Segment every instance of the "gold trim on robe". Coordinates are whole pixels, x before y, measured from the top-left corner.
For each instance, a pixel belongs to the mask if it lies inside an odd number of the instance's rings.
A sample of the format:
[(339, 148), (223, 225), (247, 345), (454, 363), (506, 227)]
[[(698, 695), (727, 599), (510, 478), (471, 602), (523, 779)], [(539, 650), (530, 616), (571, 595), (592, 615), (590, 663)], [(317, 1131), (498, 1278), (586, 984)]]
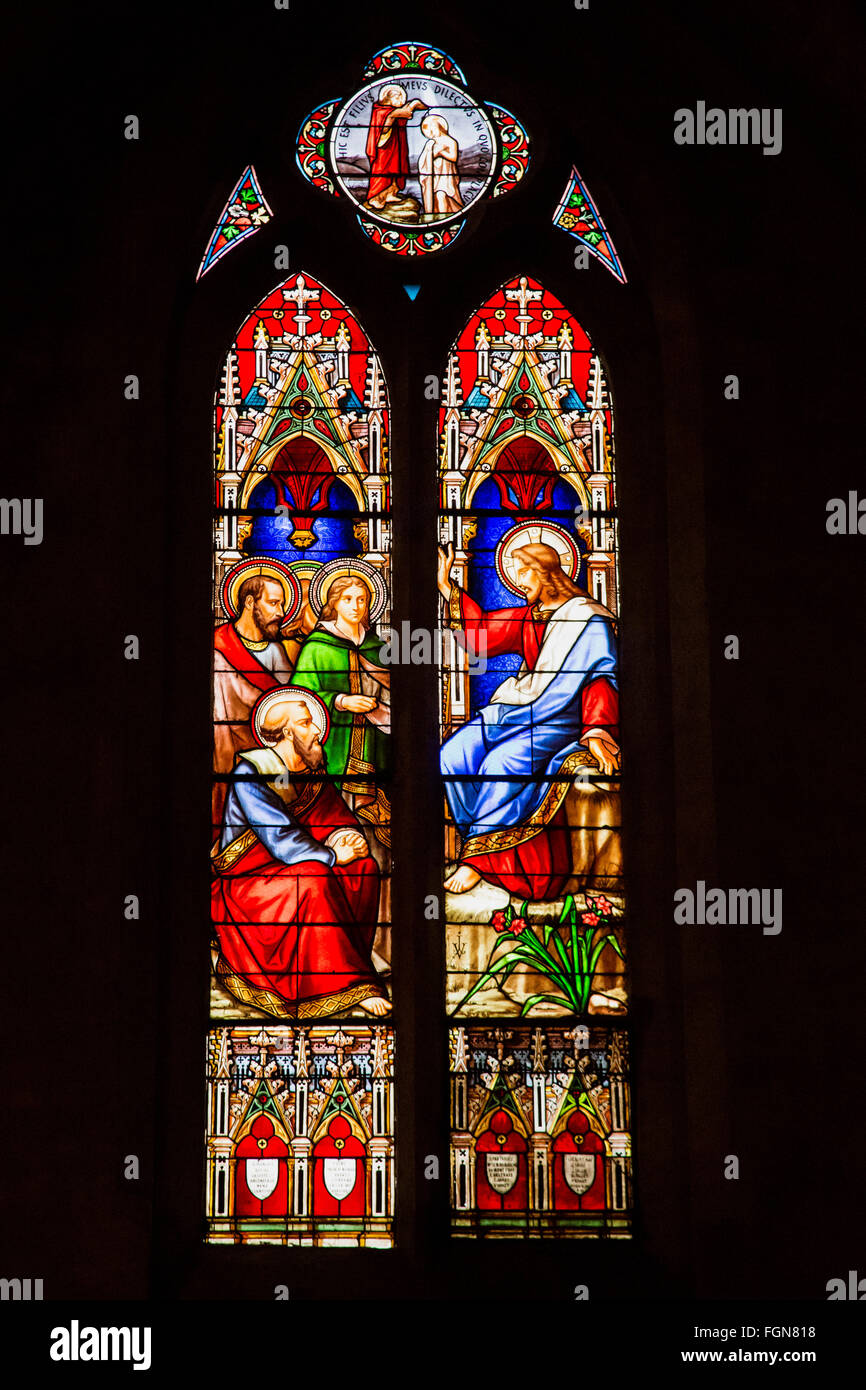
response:
[[(226, 846), (222, 851), (218, 850), (218, 840), (213, 846), (211, 852), (212, 868), (216, 874), (227, 874), (234, 866), (259, 840), (255, 830), (248, 828)], [(299, 793), (294, 786), (282, 789), (269, 779), (268, 785), (292, 809), (292, 814), (296, 816), (310, 807), (322, 790), (322, 784), (307, 783)], [(283, 763), (282, 776), (288, 775)], [(253, 762), (248, 758), (244, 760)]]
[(211, 851), (212, 869), (218, 874), (225, 874), (258, 842), (258, 838), (254, 830), (248, 829), (231, 841), (222, 851), (218, 851), (218, 840), (214, 845)]
[(550, 786), (542, 802), (529, 818), (520, 825), (488, 832), (470, 837), (464, 844), (461, 851), (461, 860), (489, 853), (494, 853), (513, 848), (533, 838), (545, 828), (561, 806), (570, 788), (570, 775), (580, 767), (588, 766), (599, 767), (594, 757), (587, 751), (575, 751), (562, 762), (559, 776), (566, 775), (566, 780), (557, 781)]
[(381, 988), (371, 983), (356, 985), (311, 999), (300, 1001), (294, 1009), (290, 1008), (282, 998), (274, 992), (252, 986), (230, 969), (221, 954), (217, 960), (215, 970), (222, 985), (241, 1003), (261, 1010), (279, 1018), (297, 1019), (325, 1017), (343, 1009), (351, 1007), (366, 998), (373, 997), (386, 998)]
[(452, 627), (458, 628), (462, 626), (463, 620), (461, 598), (462, 591), (456, 582), (452, 581), (448, 605), (448, 616), (451, 622)]
[[(374, 778), (376, 774), (376, 768), (362, 757), (366, 724), (364, 714), (354, 714), (350, 739), (350, 750), (341, 787), (343, 793), (353, 795), (358, 799), (353, 809), (358, 818), (367, 821), (374, 827), (376, 836), (385, 847), (391, 848), (390, 821), (391, 809), (388, 797), (380, 787), (371, 788), (368, 781), (361, 782), (351, 781), (352, 777)], [(348, 653), (349, 663), (349, 694), (354, 695), (362, 694), (361, 668), (357, 651), (350, 649)]]

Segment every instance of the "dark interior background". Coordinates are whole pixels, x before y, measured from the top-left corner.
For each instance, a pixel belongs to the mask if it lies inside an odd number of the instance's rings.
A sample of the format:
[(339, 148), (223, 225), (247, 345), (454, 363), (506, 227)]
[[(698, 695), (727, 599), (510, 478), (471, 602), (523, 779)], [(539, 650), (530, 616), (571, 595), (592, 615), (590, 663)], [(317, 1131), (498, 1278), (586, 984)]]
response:
[[(866, 486), (860, 431), (863, 281), (859, 142), (863, 34), (852, 4), (691, 4), (441, 8), (228, 4), (21, 10), (6, 19), (7, 161), (3, 494), (46, 499), (42, 547), (0, 537), (4, 581), (3, 920), (2, 1274), (44, 1278), (46, 1299), (271, 1299), (276, 1281), (303, 1299), (566, 1298), (584, 1281), (595, 1299), (824, 1299), (826, 1281), (862, 1264), (862, 699), (866, 538), (826, 534), (826, 500)], [(581, 320), (606, 361), (614, 395), (621, 529), (627, 844), (633, 908), (632, 967), (637, 1219), (632, 1243), (476, 1246), (448, 1241), (447, 1182), (423, 1182), (423, 1155), (437, 1152), (448, 1170), (442, 934), (422, 911), (440, 881), (433, 672), (403, 667), (395, 802), (403, 807), (395, 908), (399, 1247), (390, 1253), (205, 1248), (201, 1242), (204, 1043), (207, 1021), (211, 409), (216, 374), (238, 323), (276, 282), (275, 243), (353, 307), (383, 359), (393, 406), (396, 618), (434, 625), (435, 408), (422, 389), (470, 312), (503, 280), (524, 271), (542, 280)], [(311, 190), (293, 162), (297, 126), (312, 106), (359, 87), (367, 58), (391, 41), (417, 37), (446, 48), (466, 73), (471, 93), (512, 109), (535, 141), (531, 171), (516, 192), (483, 208), (448, 252), (410, 263), (375, 249), (345, 206)], [(783, 149), (676, 147), (672, 113), (701, 99), (709, 105), (783, 107)], [(784, 929), (675, 927), (672, 891), (696, 883), (783, 889)], [(630, 277), (622, 287), (596, 263), (576, 272), (573, 241), (549, 222), (574, 160), (589, 184)], [(276, 217), (195, 285), (200, 256), (228, 193), (252, 160)], [(141, 921), (124, 920), (125, 894), (141, 895)], [(140, 375), (141, 401), (124, 400), (123, 377)], [(723, 660), (725, 635), (740, 636), (740, 661)], [(139, 142), (123, 140), (126, 113), (141, 119)], [(141, 660), (123, 660), (123, 638), (140, 637)], [(123, 1180), (128, 1154), (140, 1156), (141, 1181)], [(726, 374), (739, 375), (740, 400), (723, 399)], [(740, 1181), (722, 1177), (727, 1154), (740, 1157)]]

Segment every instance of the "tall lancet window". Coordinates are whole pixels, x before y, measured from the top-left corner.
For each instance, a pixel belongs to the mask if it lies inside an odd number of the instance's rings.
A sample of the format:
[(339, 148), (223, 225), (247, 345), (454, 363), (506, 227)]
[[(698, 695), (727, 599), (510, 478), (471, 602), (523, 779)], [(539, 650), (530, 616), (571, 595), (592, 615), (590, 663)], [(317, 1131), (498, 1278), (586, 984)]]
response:
[(378, 628), (390, 620), (389, 403), (379, 359), (362, 328), (343, 303), (312, 275), (297, 273), (275, 288), (243, 322), (222, 364), (215, 409), (211, 1028), (208, 1039), (207, 1237), (210, 1242), (356, 1246), (392, 1245), (394, 1198), (394, 1039), (390, 1015), (390, 688)]
[(447, 1008), (450, 1027), (452, 1232), (459, 1237), (627, 1237), (631, 1231), (627, 1001), (620, 815), (617, 534), (611, 399), (603, 365), (581, 324), (541, 284), (521, 275), (501, 287), (473, 314), (449, 353), (440, 418), (439, 585), (445, 629), (441, 675), (441, 764), (445, 794)]

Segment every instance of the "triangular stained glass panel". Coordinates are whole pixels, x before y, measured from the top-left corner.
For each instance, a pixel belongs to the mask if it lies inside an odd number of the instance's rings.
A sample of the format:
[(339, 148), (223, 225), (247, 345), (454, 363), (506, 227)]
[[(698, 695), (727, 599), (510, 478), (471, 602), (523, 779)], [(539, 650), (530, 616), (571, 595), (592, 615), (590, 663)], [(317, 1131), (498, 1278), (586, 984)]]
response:
[(272, 211), (266, 201), (253, 166), (249, 165), (235, 186), (220, 216), (201, 262), (196, 279), (202, 278), (225, 253), (253, 234), (271, 218)]
[(566, 188), (553, 217), (554, 225), (566, 231), (583, 245), (622, 283), (626, 283), (626, 276), (610, 235), (586, 186), (577, 169), (573, 166)]

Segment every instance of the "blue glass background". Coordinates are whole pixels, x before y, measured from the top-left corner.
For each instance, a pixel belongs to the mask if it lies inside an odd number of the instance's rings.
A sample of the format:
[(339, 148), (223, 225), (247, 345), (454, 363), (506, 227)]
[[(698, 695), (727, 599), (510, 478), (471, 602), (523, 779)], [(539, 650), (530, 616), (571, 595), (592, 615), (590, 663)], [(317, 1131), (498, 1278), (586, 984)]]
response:
[[(467, 587), (470, 596), (485, 610), (522, 606), (521, 598), (501, 583), (495, 567), (495, 550), (503, 535), (519, 522), (549, 520), (574, 534), (569, 519), (578, 500), (574, 490), (566, 483), (557, 479), (553, 491), (553, 510), (563, 513), (560, 517), (544, 511), (531, 514), (511, 513), (478, 517), (476, 535), (467, 547), (471, 558), (468, 570)], [(518, 673), (523, 657), (517, 653), (488, 658), (486, 672), (473, 675), (470, 679), (470, 710), (473, 715), (489, 701), (496, 688), (506, 677)], [(498, 485), (491, 476), (482, 483), (473, 496), (472, 505), (479, 508), (501, 508), (501, 496)], [(582, 563), (576, 581), (584, 588), (586, 581), (586, 565)]]
[[(344, 556), (355, 556), (363, 553), (363, 547), (354, 535), (353, 526), (359, 515), (356, 500), (348, 486), (336, 477), (329, 492), (329, 511), (313, 516), (314, 544), (304, 548), (294, 546), (289, 538), (295, 529), (291, 520), (283, 515), (261, 515), (255, 517), (252, 530), (243, 547), (246, 554), (268, 556), (288, 563), (302, 558), (325, 562)], [(250, 508), (274, 509), (280, 502), (275, 486), (270, 479), (264, 477), (250, 497)], [(330, 515), (331, 510), (353, 513), (341, 516)]]

